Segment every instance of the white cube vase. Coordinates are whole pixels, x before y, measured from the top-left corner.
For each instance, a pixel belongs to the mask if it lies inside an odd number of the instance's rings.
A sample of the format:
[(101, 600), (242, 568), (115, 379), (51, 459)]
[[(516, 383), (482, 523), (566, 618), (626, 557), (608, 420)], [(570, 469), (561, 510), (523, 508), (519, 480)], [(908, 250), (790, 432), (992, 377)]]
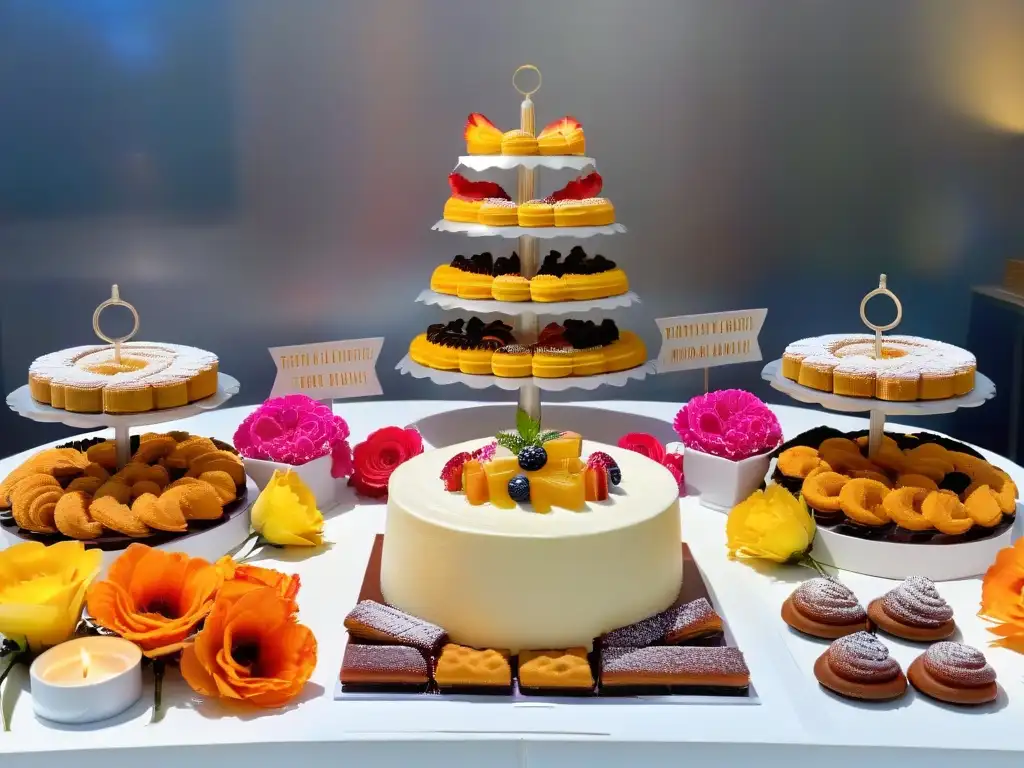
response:
[(261, 491), (267, 486), (276, 470), (285, 471), (290, 470), (298, 474), (316, 498), (318, 507), (322, 512), (336, 504), (347, 481), (343, 478), (335, 478), (331, 476), (332, 458), (329, 454), (302, 465), (290, 465), (272, 461), (243, 458), (245, 471)]
[(726, 512), (759, 488), (767, 473), (770, 462), (770, 452), (753, 456), (739, 461), (734, 461), (684, 447), (684, 470), (687, 494), (700, 494), (699, 503), (706, 507)]

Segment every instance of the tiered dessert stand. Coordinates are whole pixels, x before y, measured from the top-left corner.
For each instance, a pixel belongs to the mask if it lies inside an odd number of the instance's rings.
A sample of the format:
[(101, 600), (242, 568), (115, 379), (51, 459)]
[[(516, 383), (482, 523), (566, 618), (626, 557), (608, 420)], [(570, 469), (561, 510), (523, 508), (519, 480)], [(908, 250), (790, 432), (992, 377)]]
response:
[[(827, 565), (885, 578), (904, 578), (911, 575), (926, 575), (936, 580), (961, 578), (982, 573), (993, 560), (997, 551), (1012, 542), (1013, 528), (1000, 535), (976, 541), (936, 546), (908, 544), (860, 539), (836, 533), (819, 527), (811, 555)], [(961, 408), (980, 406), (995, 396), (995, 385), (988, 377), (976, 372), (974, 389), (966, 395), (942, 400), (901, 402), (838, 395), (804, 386), (783, 376), (781, 358), (766, 364), (761, 376), (775, 389), (800, 402), (817, 404), (828, 410), (852, 413), (865, 412), (869, 414), (868, 457), (873, 457), (881, 447), (886, 416), (921, 416), (951, 413)], [(895, 328), (902, 321), (902, 306), (897, 296), (886, 287), (886, 275), (882, 274), (878, 287), (864, 296), (860, 305), (861, 321), (875, 333), (875, 357), (881, 356), (882, 334)], [(896, 318), (887, 325), (875, 325), (866, 318), (867, 301), (876, 296), (887, 296), (895, 303)]]
[[(211, 397), (176, 408), (150, 411), (134, 414), (84, 413), (74, 413), (39, 403), (32, 398), (27, 384), (11, 392), (6, 399), (9, 408), (21, 416), (39, 422), (61, 423), (71, 427), (90, 429), (113, 428), (117, 451), (118, 468), (123, 467), (128, 462), (130, 455), (130, 428), (178, 420), (220, 407), (239, 391), (240, 383), (234, 377), (218, 372), (218, 389)], [(120, 357), (120, 345), (131, 340), (139, 330), (139, 315), (134, 306), (120, 298), (118, 285), (113, 285), (111, 297), (97, 307), (93, 316), (93, 330), (100, 339), (114, 346), (116, 359)], [(121, 338), (112, 338), (105, 335), (100, 326), (100, 316), (106, 308), (118, 306), (128, 309), (133, 318), (133, 330)]]
[[(654, 360), (629, 370), (603, 375), (549, 379), (535, 377), (507, 378), (436, 370), (419, 364), (406, 355), (395, 367), (402, 373), (418, 378), (427, 378), (438, 384), (461, 383), (473, 389), (494, 387), (519, 392), (519, 406), (535, 419), (540, 420), (540, 391), (562, 391), (573, 388), (592, 390), (605, 385), (622, 386), (631, 380), (638, 380), (656, 372)], [(476, 314), (500, 314), (511, 318), (516, 335), (525, 345), (535, 342), (542, 326), (540, 319), (627, 307), (640, 301), (634, 292), (596, 300), (547, 303), (469, 300), (425, 290), (416, 298), (420, 302), (447, 310), (459, 310)], [(522, 277), (533, 279), (539, 268), (539, 239), (568, 238), (578, 239), (624, 233), (626, 228), (618, 223), (605, 226), (583, 227), (495, 227), (479, 224), (454, 222), (442, 219), (431, 228), (436, 231), (461, 233), (471, 237), (517, 238)], [(593, 158), (580, 156), (544, 156), (473, 155), (460, 157), (457, 164), (478, 171), (493, 169), (517, 169), (517, 205), (536, 198), (539, 168), (580, 170), (596, 166)], [(535, 113), (532, 97), (541, 87), (540, 71), (534, 65), (523, 65), (513, 74), (513, 86), (524, 97), (521, 106), (521, 129), (535, 135)], [(521, 87), (516, 79), (524, 72), (536, 73), (536, 86), (529, 90)]]

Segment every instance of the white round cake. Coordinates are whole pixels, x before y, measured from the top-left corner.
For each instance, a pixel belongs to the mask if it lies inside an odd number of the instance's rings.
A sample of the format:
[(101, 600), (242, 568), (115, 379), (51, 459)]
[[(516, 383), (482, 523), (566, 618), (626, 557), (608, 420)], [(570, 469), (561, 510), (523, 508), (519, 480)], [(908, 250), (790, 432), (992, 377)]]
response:
[(604, 502), (589, 502), (580, 513), (556, 507), (541, 515), (524, 507), (503, 510), (491, 504), (471, 505), (463, 494), (448, 492), (439, 477), (446, 462), (459, 451), (471, 452), (490, 441), (478, 440), (423, 453), (402, 465), (391, 476), (380, 580), (383, 596), (390, 605), (445, 628), (454, 642), (480, 648), (506, 649), (510, 651), (591, 647), (596, 637), (664, 610), (676, 600), (683, 580), (678, 486), (668, 470), (640, 454), (584, 440), (583, 456), (600, 450), (612, 456), (622, 471), (622, 481)]

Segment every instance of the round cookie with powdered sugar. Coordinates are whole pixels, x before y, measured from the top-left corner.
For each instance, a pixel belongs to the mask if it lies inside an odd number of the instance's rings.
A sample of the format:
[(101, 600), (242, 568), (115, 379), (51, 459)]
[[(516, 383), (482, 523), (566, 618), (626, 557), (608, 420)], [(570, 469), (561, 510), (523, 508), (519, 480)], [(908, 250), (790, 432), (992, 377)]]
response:
[(934, 644), (913, 662), (908, 670), (908, 678), (915, 688), (926, 695), (947, 703), (962, 705), (979, 705), (994, 701), (998, 695), (996, 673), (979, 650), (961, 643), (948, 641)]
[(871, 622), (884, 632), (903, 639), (918, 642), (931, 642), (948, 638), (955, 632), (956, 628), (952, 609), (939, 593), (934, 583), (925, 577), (911, 576), (894, 589), (869, 604), (868, 615)]
[(851, 590), (836, 580), (822, 577), (809, 580), (799, 585), (783, 604), (781, 614), (784, 621), (795, 630), (811, 636), (826, 639), (836, 639), (868, 628), (867, 613)]

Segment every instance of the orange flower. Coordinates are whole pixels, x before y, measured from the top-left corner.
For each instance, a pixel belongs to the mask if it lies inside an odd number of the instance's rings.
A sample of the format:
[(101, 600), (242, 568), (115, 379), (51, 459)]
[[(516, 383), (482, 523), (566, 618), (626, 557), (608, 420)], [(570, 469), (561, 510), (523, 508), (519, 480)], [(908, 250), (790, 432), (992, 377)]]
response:
[(283, 597), (289, 600), (294, 600), (300, 588), (300, 579), (298, 575), (288, 575), (276, 570), (236, 563), (230, 556), (226, 556), (217, 561), (216, 566), (223, 576), (224, 582), (219, 595), (231, 599), (236, 599), (245, 592), (258, 587), (272, 587)]
[(184, 649), (181, 661), (181, 674), (195, 691), (205, 696), (248, 702), (257, 706), (271, 708), (284, 706), (298, 695), (316, 667), (317, 643), (310, 629), (296, 622), (294, 601), (284, 597), (274, 587), (254, 587), (234, 599), (221, 596), (193, 644)]
[(106, 580), (93, 585), (87, 593), (87, 610), (97, 624), (138, 645), (146, 656), (154, 658), (176, 652), (185, 646), (189, 637), (211, 610), (223, 577), (216, 568), (201, 558), (190, 558), (183, 553), (169, 552), (134, 542), (112, 565)]
[(983, 579), (981, 608), (978, 614), (999, 623), (995, 626), (989, 627), (989, 631), (1001, 637), (996, 643), (1024, 653), (1024, 539), (1018, 539), (1015, 545), (1001, 550), (997, 555), (995, 562), (988, 569)]

